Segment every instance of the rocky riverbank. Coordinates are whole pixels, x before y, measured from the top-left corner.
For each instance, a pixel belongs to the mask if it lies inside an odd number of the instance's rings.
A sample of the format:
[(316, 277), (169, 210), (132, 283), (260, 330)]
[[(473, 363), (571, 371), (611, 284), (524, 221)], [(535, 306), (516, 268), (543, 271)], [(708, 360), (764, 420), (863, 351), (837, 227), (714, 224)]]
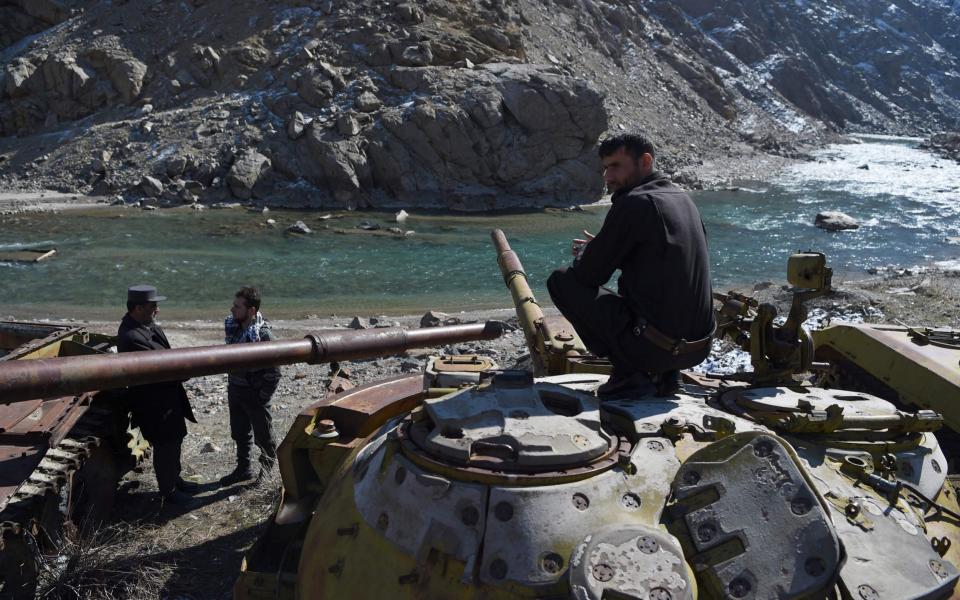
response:
[(941, 156), (947, 158), (960, 162), (960, 132), (948, 132), (935, 135), (924, 142), (921, 147)]

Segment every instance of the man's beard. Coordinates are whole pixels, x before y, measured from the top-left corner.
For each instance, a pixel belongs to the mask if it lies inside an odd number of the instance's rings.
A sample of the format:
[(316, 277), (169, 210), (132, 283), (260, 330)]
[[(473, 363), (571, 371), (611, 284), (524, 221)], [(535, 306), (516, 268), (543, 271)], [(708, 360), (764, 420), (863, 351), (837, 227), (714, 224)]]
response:
[(155, 316), (152, 314), (148, 314), (144, 316), (144, 320), (142, 322), (143, 325), (151, 325), (155, 323)]

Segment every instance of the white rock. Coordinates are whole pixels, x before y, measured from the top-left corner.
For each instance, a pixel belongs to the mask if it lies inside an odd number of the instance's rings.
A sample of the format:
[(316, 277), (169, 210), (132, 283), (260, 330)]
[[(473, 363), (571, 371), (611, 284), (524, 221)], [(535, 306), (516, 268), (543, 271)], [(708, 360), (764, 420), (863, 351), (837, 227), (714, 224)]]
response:
[(407, 219), (409, 215), (405, 210), (402, 209), (398, 212), (397, 212), (395, 216), (396, 222), (400, 223), (404, 223)]
[(313, 232), (302, 220), (298, 220), (298, 221), (291, 225), (286, 228), (287, 232), (298, 234), (309, 234)]
[(838, 231), (843, 230), (858, 229), (860, 226), (858, 222), (850, 216), (838, 211), (823, 211), (816, 215), (814, 224), (818, 227), (830, 231)]

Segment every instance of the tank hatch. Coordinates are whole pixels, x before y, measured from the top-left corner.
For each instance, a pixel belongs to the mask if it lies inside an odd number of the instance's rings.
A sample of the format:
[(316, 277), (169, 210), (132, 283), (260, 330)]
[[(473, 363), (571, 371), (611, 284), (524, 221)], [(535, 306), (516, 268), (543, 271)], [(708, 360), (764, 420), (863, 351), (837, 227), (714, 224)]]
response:
[(488, 385), (471, 388), (441, 398), (425, 400), (424, 407), (432, 427), (419, 443), (425, 451), (445, 461), (506, 471), (534, 472), (581, 466), (607, 454), (611, 447), (611, 437), (601, 430), (599, 400), (595, 397), (554, 384), (507, 381), (500, 380)]
[(743, 409), (750, 411), (800, 412), (823, 411), (834, 405), (839, 405), (847, 416), (876, 416), (896, 414), (896, 407), (883, 399), (864, 393), (814, 388), (808, 390), (783, 387), (749, 388), (736, 391), (736, 403)]

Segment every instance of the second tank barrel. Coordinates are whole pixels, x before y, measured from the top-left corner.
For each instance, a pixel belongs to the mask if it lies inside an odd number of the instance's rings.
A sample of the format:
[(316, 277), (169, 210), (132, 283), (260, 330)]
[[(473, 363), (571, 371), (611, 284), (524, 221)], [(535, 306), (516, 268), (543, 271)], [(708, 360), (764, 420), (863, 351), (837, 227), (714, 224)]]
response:
[(457, 343), (483, 339), (493, 339), (502, 335), (502, 326), (498, 321), (412, 330), (395, 328), (313, 334), (304, 339), (175, 349), (7, 362), (0, 364), (0, 403), (63, 397), (90, 391), (169, 381), (184, 380), (194, 377), (297, 363), (318, 363), (393, 355), (410, 348)]

